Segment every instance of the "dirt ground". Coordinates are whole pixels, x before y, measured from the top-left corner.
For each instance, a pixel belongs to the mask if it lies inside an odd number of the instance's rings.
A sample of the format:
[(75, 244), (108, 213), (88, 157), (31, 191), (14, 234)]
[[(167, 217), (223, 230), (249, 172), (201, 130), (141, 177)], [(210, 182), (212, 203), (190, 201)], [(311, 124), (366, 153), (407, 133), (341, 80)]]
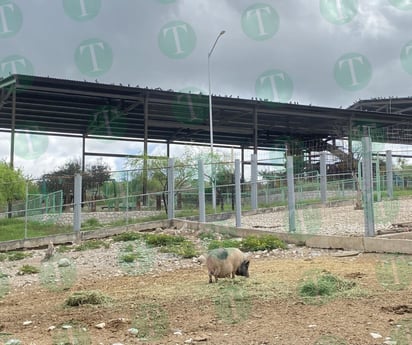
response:
[[(209, 284), (205, 267), (187, 260), (187, 266), (179, 266), (172, 270), (161, 270), (132, 275), (93, 275), (86, 265), (77, 264), (77, 279), (71, 287), (66, 289), (51, 289), (39, 283), (16, 286), (10, 285), (9, 291), (0, 297), (0, 341), (5, 344), (12, 339), (18, 339), (24, 344), (229, 344), (326, 345), (412, 344), (412, 304), (411, 269), (412, 257), (365, 254), (343, 257), (335, 256), (336, 252), (325, 251), (316, 256), (290, 257), (260, 255), (251, 259), (250, 278), (221, 279), (217, 284)], [(356, 287), (347, 293), (333, 298), (305, 299), (299, 295), (298, 290), (304, 280), (327, 271), (339, 277), (356, 283)], [(112, 299), (103, 304), (68, 307), (63, 304), (73, 292), (98, 290)]]

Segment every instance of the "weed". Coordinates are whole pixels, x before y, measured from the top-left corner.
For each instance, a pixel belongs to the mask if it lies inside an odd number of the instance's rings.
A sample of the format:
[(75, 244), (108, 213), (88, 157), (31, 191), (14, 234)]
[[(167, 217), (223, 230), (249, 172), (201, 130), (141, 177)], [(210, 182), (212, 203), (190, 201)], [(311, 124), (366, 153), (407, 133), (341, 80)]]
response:
[(12, 251), (7, 253), (7, 257), (8, 261), (16, 261), (25, 259), (25, 258), (30, 256), (31, 254), (26, 253), (19, 251)]
[(137, 259), (138, 255), (134, 253), (127, 253), (129, 254), (124, 254), (124, 255), (120, 257), (120, 262), (128, 263), (132, 263)]
[(320, 276), (314, 277), (304, 282), (299, 288), (299, 292), (300, 296), (305, 297), (332, 296), (350, 290), (355, 287), (356, 284), (354, 282), (341, 279), (329, 273), (322, 273)]
[(70, 252), (72, 248), (69, 246), (65, 245), (61, 245), (57, 247), (56, 251), (59, 253), (63, 253)]
[(241, 250), (246, 251), (272, 250), (279, 248), (284, 249), (286, 248), (286, 244), (275, 236), (271, 235), (265, 235), (261, 236), (248, 236), (241, 241), (241, 247), (240, 245)]
[(178, 244), (186, 241), (185, 237), (181, 236), (175, 236), (164, 234), (145, 234), (144, 237), (145, 242), (149, 245), (159, 247)]
[(110, 247), (110, 243), (106, 242), (102, 240), (92, 240), (84, 242), (83, 243), (76, 247), (75, 246), (75, 251), (81, 251), (97, 249), (104, 247), (106, 249)]
[(208, 246), (208, 250), (210, 250), (218, 248), (239, 248), (241, 245), (241, 241), (237, 240), (230, 239), (227, 239), (223, 240), (214, 240), (210, 242)]
[(86, 220), (82, 223), (82, 228), (96, 228), (101, 226), (101, 224), (97, 218), (90, 218)]
[(164, 252), (172, 253), (180, 257), (185, 258), (192, 258), (198, 256), (199, 254), (196, 250), (194, 244), (190, 241), (187, 240), (181, 243), (168, 246), (162, 247), (161, 251)]
[(70, 306), (78, 306), (87, 304), (96, 305), (104, 304), (112, 300), (111, 299), (111, 298), (103, 294), (99, 291), (77, 291), (79, 292), (75, 292), (65, 300), (65, 305)]
[(133, 232), (127, 232), (113, 236), (113, 241), (116, 242), (120, 242), (133, 241), (138, 240), (142, 238), (142, 234)]
[(40, 269), (34, 266), (26, 264), (19, 268), (18, 274), (20, 275), (31, 274), (36, 274), (40, 272)]

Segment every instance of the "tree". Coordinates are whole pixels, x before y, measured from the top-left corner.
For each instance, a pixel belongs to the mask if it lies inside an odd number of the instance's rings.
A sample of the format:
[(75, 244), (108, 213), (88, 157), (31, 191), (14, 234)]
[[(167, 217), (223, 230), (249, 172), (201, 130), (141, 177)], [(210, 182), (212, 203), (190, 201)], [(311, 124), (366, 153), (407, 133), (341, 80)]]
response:
[[(39, 182), (38, 182), (41, 193), (45, 194), (61, 190), (63, 191), (64, 205), (64, 209), (67, 211), (73, 200), (74, 186), (74, 175), (81, 172), (81, 164), (79, 159), (66, 162), (63, 166), (58, 167), (54, 172), (44, 174)], [(97, 163), (86, 167), (82, 180), (83, 200), (85, 200), (85, 190), (92, 189), (95, 193), (94, 198), (96, 199), (98, 194), (100, 196), (100, 189), (104, 182), (110, 179), (110, 167), (105, 163), (99, 160)]]
[(24, 199), (25, 195), (25, 187), (26, 181), (21, 170), (17, 169), (13, 169), (10, 165), (5, 162), (0, 162), (0, 205), (5, 206), (3, 205), (8, 205), (8, 218), (11, 218), (12, 214), (12, 202), (16, 200), (20, 200)]

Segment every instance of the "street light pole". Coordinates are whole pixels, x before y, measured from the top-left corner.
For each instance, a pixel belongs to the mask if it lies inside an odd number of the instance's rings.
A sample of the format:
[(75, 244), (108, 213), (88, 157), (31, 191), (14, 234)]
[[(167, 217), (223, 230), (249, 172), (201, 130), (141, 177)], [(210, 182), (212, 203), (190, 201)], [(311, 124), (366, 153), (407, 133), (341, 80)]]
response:
[(211, 88), (210, 65), (210, 59), (214, 49), (219, 39), (225, 32), (223, 29), (218, 35), (211, 49), (208, 54), (208, 76), (209, 98), (209, 110), (210, 132), (210, 139), (211, 161), (211, 170), (212, 174), (211, 175), (212, 182), (212, 199), (213, 211), (216, 212), (216, 191), (215, 178), (213, 160), (213, 147), (214, 143), (213, 136), (213, 123), (212, 100)]

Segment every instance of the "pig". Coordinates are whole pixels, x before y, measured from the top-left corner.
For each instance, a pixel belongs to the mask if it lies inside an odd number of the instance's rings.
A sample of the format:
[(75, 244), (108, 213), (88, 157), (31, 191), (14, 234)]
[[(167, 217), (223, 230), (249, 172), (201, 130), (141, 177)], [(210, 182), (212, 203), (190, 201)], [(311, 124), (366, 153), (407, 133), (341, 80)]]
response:
[(209, 251), (206, 258), (206, 265), (208, 270), (209, 278), (209, 283), (213, 283), (212, 277), (214, 277), (217, 284), (218, 278), (224, 278), (229, 277), (233, 278), (237, 275), (240, 276), (249, 277), (249, 273), (248, 271), (250, 260), (237, 248), (220, 248)]

